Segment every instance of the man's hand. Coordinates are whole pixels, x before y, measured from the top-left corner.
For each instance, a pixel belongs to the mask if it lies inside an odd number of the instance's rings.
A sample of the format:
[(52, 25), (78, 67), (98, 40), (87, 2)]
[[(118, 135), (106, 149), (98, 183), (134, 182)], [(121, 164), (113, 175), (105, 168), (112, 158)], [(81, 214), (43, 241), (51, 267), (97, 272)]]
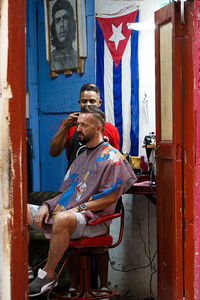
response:
[(64, 118), (62, 125), (52, 139), (50, 144), (49, 151), (50, 155), (54, 157), (59, 155), (63, 150), (65, 146), (67, 141), (66, 139), (66, 135), (69, 129), (74, 126), (76, 125), (79, 113), (77, 112), (75, 112), (71, 114), (65, 119)]
[(75, 112), (71, 114), (64, 120), (62, 127), (63, 126), (69, 129), (70, 128), (76, 125), (77, 123), (77, 121), (79, 114), (78, 112)]
[(49, 210), (47, 206), (48, 205), (42, 205), (39, 210), (34, 219), (34, 223), (37, 228), (40, 229), (42, 225), (43, 219), (46, 224), (47, 224), (49, 217)]
[(71, 208), (65, 211), (65, 212), (74, 213), (78, 213), (79, 212), (77, 207), (73, 207), (75, 208)]

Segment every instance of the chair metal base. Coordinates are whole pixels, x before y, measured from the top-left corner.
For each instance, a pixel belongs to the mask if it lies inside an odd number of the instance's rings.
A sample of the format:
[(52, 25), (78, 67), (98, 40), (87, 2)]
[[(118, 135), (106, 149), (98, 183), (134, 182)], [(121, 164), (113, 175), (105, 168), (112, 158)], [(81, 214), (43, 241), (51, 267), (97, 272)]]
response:
[(120, 294), (109, 290), (104, 292), (104, 295), (102, 295), (98, 294), (103, 292), (102, 291), (101, 289), (93, 289), (91, 290), (85, 291), (85, 294), (81, 295), (83, 294), (79, 291), (78, 291), (76, 296), (69, 296), (67, 292), (67, 295), (66, 292), (61, 292), (52, 297), (51, 299), (58, 300), (65, 299), (65, 300), (69, 299), (76, 300), (87, 300), (104, 299), (110, 299), (114, 297), (118, 300), (120, 300)]
[[(86, 300), (105, 299), (110, 299), (114, 297), (118, 300), (120, 300), (120, 293), (115, 292), (110, 290), (106, 290), (106, 291), (99, 289), (91, 289), (90, 284), (90, 257), (89, 252), (83, 249), (80, 249), (80, 290), (78, 290), (76, 295), (74, 296), (69, 296), (69, 291), (65, 291), (57, 293), (52, 293), (51, 295), (51, 299), (58, 300), (65, 299), (65, 300), (69, 299), (74, 300)], [(102, 296), (102, 292), (104, 293)]]

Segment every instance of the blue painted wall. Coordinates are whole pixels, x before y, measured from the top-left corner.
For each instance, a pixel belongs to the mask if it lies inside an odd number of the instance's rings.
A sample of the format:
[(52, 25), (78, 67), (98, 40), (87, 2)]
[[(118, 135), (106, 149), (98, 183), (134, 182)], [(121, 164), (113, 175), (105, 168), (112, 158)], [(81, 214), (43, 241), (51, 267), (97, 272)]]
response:
[(86, 18), (88, 55), (85, 61), (84, 75), (81, 75), (74, 72), (70, 77), (60, 73), (57, 78), (52, 79), (49, 75), (49, 67), (47, 59), (46, 61), (44, 14), (44, 7), (43, 0), (27, 0), (27, 67), (27, 89), (29, 93), (30, 104), (30, 118), (27, 123), (28, 128), (32, 135), (32, 143), (33, 153), (31, 161), (31, 177), (33, 190), (57, 190), (61, 183), (65, 173), (67, 163), (65, 151), (58, 157), (54, 158), (49, 155), (49, 144), (53, 136), (59, 127), (62, 119), (72, 112), (79, 110), (78, 102), (80, 89), (83, 84), (89, 82), (95, 82), (95, 54), (94, 31), (94, 0), (86, 0)]

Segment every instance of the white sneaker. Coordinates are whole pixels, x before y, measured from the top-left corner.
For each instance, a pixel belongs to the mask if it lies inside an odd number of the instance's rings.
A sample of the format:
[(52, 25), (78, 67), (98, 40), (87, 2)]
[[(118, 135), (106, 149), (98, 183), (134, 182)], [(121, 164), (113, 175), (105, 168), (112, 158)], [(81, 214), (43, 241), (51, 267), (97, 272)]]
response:
[(44, 293), (45, 292), (49, 291), (53, 285), (55, 286), (57, 285), (57, 281), (56, 284), (55, 282), (55, 277), (51, 278), (46, 278), (47, 273), (44, 270), (40, 269), (39, 268), (37, 277), (29, 284), (29, 297), (35, 297)]
[[(100, 295), (104, 295), (105, 293), (105, 295), (109, 294), (105, 292), (109, 290), (107, 287), (103, 287), (100, 289), (103, 291), (98, 294)], [(109, 298), (102, 298), (105, 300), (109, 300)]]
[(66, 296), (71, 297), (77, 296), (76, 295), (77, 291), (78, 293), (77, 289), (73, 288), (69, 288), (68, 295)]

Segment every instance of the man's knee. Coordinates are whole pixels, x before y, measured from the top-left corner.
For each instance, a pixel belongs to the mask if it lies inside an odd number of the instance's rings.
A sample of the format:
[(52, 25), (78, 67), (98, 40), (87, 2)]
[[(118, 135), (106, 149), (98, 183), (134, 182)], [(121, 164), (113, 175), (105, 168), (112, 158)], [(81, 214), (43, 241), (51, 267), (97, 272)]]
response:
[(75, 230), (76, 226), (76, 216), (75, 218), (74, 214), (63, 211), (65, 212), (60, 212), (56, 214), (54, 220), (53, 224), (53, 228), (54, 232), (57, 231), (69, 231), (71, 233)]

